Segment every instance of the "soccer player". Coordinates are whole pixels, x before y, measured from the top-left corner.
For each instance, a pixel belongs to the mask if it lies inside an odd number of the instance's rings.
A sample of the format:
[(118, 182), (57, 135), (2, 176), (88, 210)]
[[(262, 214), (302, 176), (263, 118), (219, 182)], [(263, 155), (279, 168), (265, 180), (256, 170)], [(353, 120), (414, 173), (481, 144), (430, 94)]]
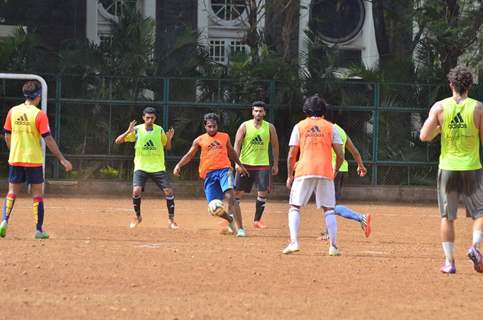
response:
[[(262, 101), (256, 101), (252, 103), (252, 111), (253, 119), (244, 122), (240, 126), (236, 134), (234, 148), (239, 156), (241, 162), (249, 172), (249, 175), (242, 175), (238, 167), (235, 178), (235, 192), (236, 200), (238, 203), (244, 193), (250, 193), (254, 183), (257, 188), (257, 195), (253, 227), (262, 229), (266, 227), (261, 220), (266, 203), (267, 196), (270, 191), (271, 175), (278, 175), (279, 145), (278, 138), (275, 127), (263, 119), (266, 113), (265, 108), (265, 103)], [(272, 147), (273, 163), (272, 169), (270, 168), (269, 157), (269, 143)]]
[(130, 224), (130, 228), (134, 228), (142, 221), (141, 208), (141, 199), (143, 190), (148, 178), (151, 178), (163, 192), (165, 196), (168, 213), (168, 227), (171, 229), (179, 229), (174, 219), (175, 211), (174, 193), (170, 181), (166, 172), (164, 149), (171, 150), (174, 133), (174, 129), (170, 129), (165, 133), (162, 127), (155, 124), (156, 118), (156, 109), (152, 107), (146, 107), (143, 111), (143, 119), (144, 123), (136, 126), (136, 121), (131, 121), (127, 130), (116, 138), (115, 143), (120, 144), (126, 142), (135, 142), (134, 146), (135, 150), (132, 199), (134, 210), (134, 215)]
[(41, 84), (37, 81), (29, 81), (24, 84), (22, 89), (25, 99), (25, 103), (12, 107), (8, 112), (4, 126), (4, 134), (6, 143), (9, 150), (9, 184), (8, 193), (3, 204), (3, 210), (2, 221), (0, 225), (0, 237), (5, 237), (11, 215), (17, 195), (20, 191), (23, 183), (30, 184), (33, 198), (33, 210), (36, 223), (35, 239), (49, 239), (48, 233), (43, 230), (44, 214), (43, 189), (43, 157), (40, 140), (42, 136), (49, 149), (60, 162), (67, 172), (72, 170), (72, 164), (64, 158), (50, 132), (49, 122), (46, 114), (37, 108), (41, 100)]
[[(290, 147), (287, 162), (287, 168), (288, 176), (286, 184), (290, 190), (290, 208), (288, 214), (288, 219), (290, 235), (290, 243), (282, 252), (286, 254), (299, 251), (298, 234), (300, 218), (300, 208), (307, 204), (312, 194), (315, 193), (317, 207), (323, 210), (330, 240), (329, 255), (335, 256), (340, 254), (336, 244), (337, 224), (334, 209), (336, 200), (335, 199), (334, 179), (343, 161), (342, 141), (338, 132), (334, 125), (324, 119), (327, 103), (316, 94), (306, 99), (303, 106), (303, 111), (307, 117), (294, 126), (289, 143)], [(332, 166), (332, 148), (336, 154), (336, 166)], [(300, 158), (295, 166), (298, 153)]]
[(206, 198), (209, 204), (213, 200), (218, 199), (222, 201), (226, 199), (229, 205), (229, 211), (232, 215), (228, 214), (222, 210), (219, 216), (227, 221), (231, 230), (235, 231), (234, 220), (235, 218), (238, 229), (236, 233), (237, 238), (247, 236), (243, 227), (242, 218), (239, 203), (235, 199), (233, 188), (233, 177), (230, 159), (234, 161), (239, 167), (241, 174), (248, 175), (247, 171), (240, 161), (230, 141), (229, 134), (218, 131), (219, 118), (217, 114), (212, 113), (204, 114), (204, 125), (206, 133), (197, 137), (193, 142), (191, 147), (178, 163), (173, 170), (174, 175), (179, 176), (181, 172), (181, 168), (190, 162), (199, 150), (201, 150), (199, 169), (199, 175), (204, 181), (204, 189)]
[[(371, 214), (362, 214), (342, 205), (335, 205), (335, 214), (347, 219), (356, 221), (360, 223), (366, 237), (369, 237), (371, 233), (371, 228), (372, 218)], [(338, 125), (334, 124), (340, 135), (342, 140), (344, 156), (345, 158), (345, 152), (346, 148), (351, 154), (357, 163), (357, 174), (362, 177), (366, 175), (367, 171), (366, 167), (365, 167), (361, 156), (358, 150), (355, 146), (350, 138), (342, 128)], [(337, 175), (334, 180), (336, 200), (340, 199), (342, 195), (343, 182), (348, 173), (348, 162), (344, 159)], [(328, 240), (328, 235), (327, 231), (321, 233), (320, 240)], [(333, 150), (332, 160), (333, 158), (333, 165), (335, 168), (336, 155)]]
[(468, 97), (468, 93), (473, 83), (472, 73), (465, 67), (457, 66), (448, 73), (449, 86), (452, 92), (452, 96), (437, 102), (430, 108), (429, 115), (420, 132), (420, 140), (425, 141), (431, 141), (439, 134), (441, 134), (441, 149), (437, 182), (438, 203), (441, 216), (441, 234), (443, 251), (446, 258), (440, 270), (443, 273), (455, 273), (454, 245), (455, 237), (454, 221), (457, 217), (458, 200), (459, 196), (463, 196), (467, 216), (471, 216), (474, 221), (473, 226), (473, 242), (466, 254), (473, 263), (475, 271), (483, 273), (483, 261), (479, 248), (483, 235), (483, 183), (480, 156), (480, 146), (483, 136), (483, 103)]

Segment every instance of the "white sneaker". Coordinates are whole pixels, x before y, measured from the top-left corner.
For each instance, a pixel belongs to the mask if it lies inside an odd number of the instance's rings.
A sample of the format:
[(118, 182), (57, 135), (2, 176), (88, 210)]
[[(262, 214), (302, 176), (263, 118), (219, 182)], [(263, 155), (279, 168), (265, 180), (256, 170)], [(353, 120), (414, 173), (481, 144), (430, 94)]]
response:
[(299, 251), (300, 249), (298, 243), (291, 242), (282, 252), (284, 254), (288, 254)]
[(329, 256), (340, 256), (341, 254), (338, 249), (337, 247), (331, 245), (329, 248)]

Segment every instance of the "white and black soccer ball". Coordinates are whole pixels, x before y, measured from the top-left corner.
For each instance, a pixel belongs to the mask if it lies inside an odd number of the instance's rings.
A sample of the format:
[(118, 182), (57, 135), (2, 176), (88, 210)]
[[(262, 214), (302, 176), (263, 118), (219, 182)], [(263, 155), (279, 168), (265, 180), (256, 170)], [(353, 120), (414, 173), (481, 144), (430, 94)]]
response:
[(220, 216), (223, 214), (224, 210), (224, 202), (218, 199), (213, 199), (215, 200), (210, 201), (208, 205), (208, 211), (211, 215), (216, 216)]

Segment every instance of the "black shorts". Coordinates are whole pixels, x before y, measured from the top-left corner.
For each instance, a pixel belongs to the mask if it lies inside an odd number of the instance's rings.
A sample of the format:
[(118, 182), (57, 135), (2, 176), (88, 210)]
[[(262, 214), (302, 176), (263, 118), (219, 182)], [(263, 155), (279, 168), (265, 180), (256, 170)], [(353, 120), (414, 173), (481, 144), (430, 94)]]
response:
[(334, 180), (335, 194), (336, 200), (339, 200), (342, 196), (342, 191), (344, 178), (349, 174), (346, 172), (338, 172)]
[(44, 182), (43, 173), (43, 166), (35, 167), (13, 166), (9, 166), (9, 182), (13, 184), (18, 184), (26, 182), (29, 184), (40, 184)]
[(143, 188), (143, 191), (145, 185), (148, 178), (151, 178), (157, 186), (161, 189), (171, 188), (171, 184), (167, 174), (166, 171), (162, 171), (151, 173), (146, 172), (141, 170), (136, 170), (133, 174), (133, 186), (139, 186)]
[(235, 191), (242, 191), (246, 193), (250, 193), (254, 183), (257, 188), (257, 191), (262, 192), (271, 191), (271, 169), (268, 167), (267, 169), (255, 170), (248, 170), (250, 176), (241, 176), (239, 172), (236, 173), (235, 180)]

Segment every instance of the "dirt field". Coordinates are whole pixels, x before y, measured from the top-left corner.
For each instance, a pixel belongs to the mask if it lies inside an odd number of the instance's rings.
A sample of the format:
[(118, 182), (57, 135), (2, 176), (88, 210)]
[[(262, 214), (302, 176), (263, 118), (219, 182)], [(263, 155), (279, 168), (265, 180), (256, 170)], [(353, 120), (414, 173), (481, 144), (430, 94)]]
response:
[(442, 255), (439, 237), (439, 219), (435, 205), (422, 206), (386, 204), (351, 203), (350, 207), (374, 214), (373, 235), (367, 240), (356, 222), (339, 219), (339, 245), (343, 255), (339, 257), (329, 257), (327, 243), (315, 240), (321, 226), (321, 214), (312, 205), (301, 212), (301, 252), (287, 256), (280, 253), (288, 242), (287, 206), (285, 202), (268, 202), (264, 221), (270, 228), (255, 231), (251, 227), (253, 200), (242, 202), (242, 208), (249, 237), (242, 239), (219, 234), (218, 219), (208, 216), (204, 200), (177, 200), (177, 220), (181, 229), (174, 231), (167, 229), (165, 201), (150, 199), (142, 201), (144, 222), (134, 230), (128, 229), (131, 202), (128, 197), (120, 199), (59, 198), (48, 196), (46, 200), (46, 229), (51, 233), (51, 240), (33, 241), (34, 224), (31, 212), (31, 200), (23, 197), (17, 200), (7, 237), (0, 240), (1, 266), (0, 281), (1, 319), (331, 319), (479, 319), (483, 313), (483, 275), (475, 273), (465, 254), (471, 235), (471, 220), (461, 218), (457, 223), (457, 240), (456, 244), (457, 274), (450, 276), (438, 273)]

